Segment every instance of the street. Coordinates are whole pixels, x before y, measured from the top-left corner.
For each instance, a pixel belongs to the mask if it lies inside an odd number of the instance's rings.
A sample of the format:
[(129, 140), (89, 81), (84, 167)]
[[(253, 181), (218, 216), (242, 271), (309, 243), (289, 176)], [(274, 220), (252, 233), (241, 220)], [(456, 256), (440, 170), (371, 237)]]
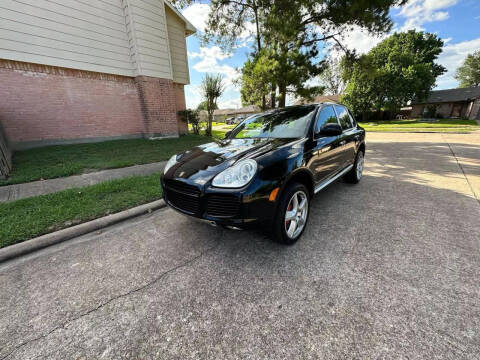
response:
[(383, 359), (479, 359), (480, 350), (480, 134), (437, 134), (367, 133), (366, 173), (358, 186), (337, 181), (316, 196), (311, 204), (309, 225), (297, 245), (287, 247), (274, 243), (261, 231), (235, 231), (225, 230), (194, 221), (167, 208), (49, 248), (0, 265), (0, 359)]

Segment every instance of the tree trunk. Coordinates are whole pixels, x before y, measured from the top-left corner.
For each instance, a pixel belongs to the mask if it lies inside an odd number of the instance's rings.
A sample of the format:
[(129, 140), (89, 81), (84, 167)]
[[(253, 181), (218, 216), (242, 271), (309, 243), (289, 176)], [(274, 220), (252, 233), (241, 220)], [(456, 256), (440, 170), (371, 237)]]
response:
[[(258, 7), (255, 5), (253, 8), (254, 12), (256, 29), (257, 50), (259, 52), (260, 52), (262, 48), (261, 41), (261, 37), (259, 28)], [(266, 97), (265, 93), (262, 97), (262, 110), (263, 112), (266, 108)]]
[(277, 107), (281, 108), (285, 107), (286, 103), (286, 84), (282, 83), (280, 84), (279, 85), (279, 106)]
[(256, 35), (258, 51), (259, 53), (262, 47), (261, 44), (261, 37), (259, 29), (258, 9), (258, 8), (256, 5), (254, 8), (255, 21), (256, 25)]
[(270, 95), (271, 99), (271, 108), (274, 109), (276, 105), (276, 84), (274, 83), (272, 83), (271, 87), (271, 91)]
[(212, 134), (212, 128), (213, 116), (213, 112), (209, 112), (208, 117), (208, 121), (206, 134), (207, 136), (211, 136)]

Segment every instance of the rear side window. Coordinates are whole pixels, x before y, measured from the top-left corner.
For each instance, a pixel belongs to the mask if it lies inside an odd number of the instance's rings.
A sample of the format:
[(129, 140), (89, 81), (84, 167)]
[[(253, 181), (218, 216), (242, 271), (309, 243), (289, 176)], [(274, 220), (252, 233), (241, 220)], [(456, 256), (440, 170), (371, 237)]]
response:
[(350, 116), (347, 110), (344, 106), (339, 105), (335, 105), (335, 107), (342, 129), (345, 130), (352, 128), (353, 128), (353, 124), (351, 120)]
[(354, 128), (355, 127), (357, 126), (357, 123), (354, 116), (352, 115), (351, 111), (347, 109), (352, 123)]
[(315, 132), (316, 133), (320, 132), (321, 128), (325, 125), (330, 124), (338, 124), (337, 118), (333, 108), (331, 105), (324, 107), (321, 111), (318, 117), (316, 125)]

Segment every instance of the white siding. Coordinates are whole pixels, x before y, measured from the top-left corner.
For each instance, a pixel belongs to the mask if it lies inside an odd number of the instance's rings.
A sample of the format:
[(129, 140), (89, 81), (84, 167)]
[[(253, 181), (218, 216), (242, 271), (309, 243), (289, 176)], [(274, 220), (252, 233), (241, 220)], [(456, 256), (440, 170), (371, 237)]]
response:
[(185, 24), (173, 11), (166, 7), (166, 16), (170, 50), (173, 72), (173, 81), (182, 84), (189, 84), (189, 74), (185, 33)]
[(163, 0), (0, 0), (0, 58), (91, 71), (130, 76), (142, 75), (170, 79), (186, 85), (189, 81), (187, 55), (185, 38), (186, 24), (177, 14), (165, 5)]
[(137, 69), (137, 74), (141, 75), (171, 79), (173, 79), (168, 39), (165, 16), (165, 10), (163, 1), (159, 0), (124, 0), (129, 9), (127, 16), (127, 29)]
[(135, 72), (130, 55), (130, 47), (126, 31), (125, 18), (122, 6), (121, 0), (0, 0), (0, 57), (5, 59), (37, 63), (76, 69), (133, 76)]

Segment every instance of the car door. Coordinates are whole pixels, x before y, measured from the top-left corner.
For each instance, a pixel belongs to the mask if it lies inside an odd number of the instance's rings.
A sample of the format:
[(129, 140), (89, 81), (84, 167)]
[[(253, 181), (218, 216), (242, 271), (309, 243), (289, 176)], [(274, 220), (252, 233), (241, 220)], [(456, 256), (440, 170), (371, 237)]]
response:
[(340, 141), (339, 143), (342, 149), (342, 169), (354, 163), (355, 157), (356, 140), (355, 138), (356, 132), (354, 128), (354, 124), (352, 120), (346, 107), (342, 105), (334, 105), (335, 109), (338, 119), (343, 131), (342, 135), (340, 137)]
[(314, 148), (312, 160), (310, 167), (315, 179), (315, 183), (319, 183), (335, 175), (339, 171), (343, 161), (343, 150), (340, 144), (340, 136), (323, 136), (319, 134), (322, 127), (328, 124), (334, 123), (338, 124), (338, 120), (336, 114), (332, 105), (326, 105), (319, 111), (316, 121), (314, 131)]

